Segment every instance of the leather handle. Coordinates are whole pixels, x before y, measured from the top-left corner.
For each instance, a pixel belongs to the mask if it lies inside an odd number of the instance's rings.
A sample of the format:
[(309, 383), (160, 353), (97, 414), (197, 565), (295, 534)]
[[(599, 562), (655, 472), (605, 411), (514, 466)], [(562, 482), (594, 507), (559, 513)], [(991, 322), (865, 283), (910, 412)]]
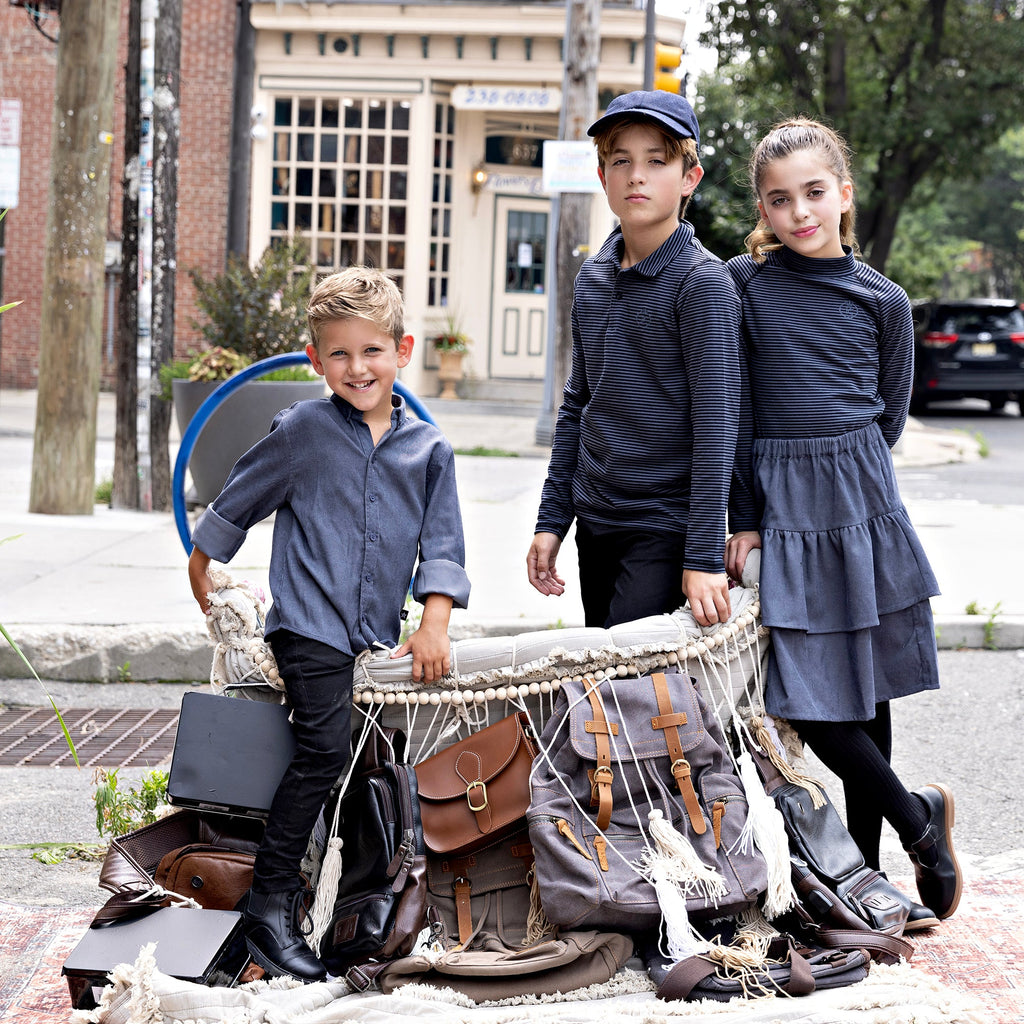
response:
[(658, 704), (659, 716), (651, 719), (652, 729), (663, 731), (671, 760), (671, 771), (684, 803), (694, 833), (701, 836), (707, 831), (707, 825), (691, 777), (691, 767), (686, 757), (679, 737), (678, 726), (686, 723), (686, 714), (674, 712), (665, 673), (654, 673), (650, 676)]
[(605, 714), (599, 691), (599, 683), (592, 675), (584, 678), (584, 688), (591, 705), (594, 721), (587, 723), (588, 731), (592, 731), (595, 737), (596, 755), (596, 766), (591, 776), (591, 804), (596, 803), (599, 809), (594, 823), (601, 832), (605, 831), (610, 823), (613, 807), (611, 788), (614, 775), (611, 768), (611, 756), (608, 735), (611, 730)]

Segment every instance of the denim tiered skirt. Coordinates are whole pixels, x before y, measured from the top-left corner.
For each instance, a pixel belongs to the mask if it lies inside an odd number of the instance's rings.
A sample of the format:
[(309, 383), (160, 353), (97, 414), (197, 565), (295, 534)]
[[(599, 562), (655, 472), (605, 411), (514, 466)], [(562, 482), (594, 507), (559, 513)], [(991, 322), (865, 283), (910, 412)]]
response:
[(755, 483), (763, 506), (760, 592), (763, 622), (771, 629), (771, 647), (766, 679), (766, 710), (772, 715), (796, 720), (865, 721), (874, 718), (876, 703), (938, 687), (936, 644), (929, 598), (939, 593), (936, 580), (898, 491), (891, 455), (877, 424), (844, 434), (819, 438), (758, 439), (754, 447)]

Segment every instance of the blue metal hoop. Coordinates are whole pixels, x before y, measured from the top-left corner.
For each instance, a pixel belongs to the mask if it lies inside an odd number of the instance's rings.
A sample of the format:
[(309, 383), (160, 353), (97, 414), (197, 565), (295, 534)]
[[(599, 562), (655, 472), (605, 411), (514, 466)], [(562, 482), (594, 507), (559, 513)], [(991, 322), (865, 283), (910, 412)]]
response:
[[(181, 439), (172, 477), (172, 500), (176, 527), (187, 556), (192, 552), (191, 534), (188, 522), (185, 495), (185, 474), (200, 433), (217, 408), (234, 392), (251, 380), (287, 366), (309, 364), (305, 351), (275, 355), (253, 363), (221, 383), (201, 404), (191, 419)], [(419, 418), (436, 426), (435, 421), (420, 399), (397, 379), (393, 385), (394, 391), (404, 399), (411, 410)]]

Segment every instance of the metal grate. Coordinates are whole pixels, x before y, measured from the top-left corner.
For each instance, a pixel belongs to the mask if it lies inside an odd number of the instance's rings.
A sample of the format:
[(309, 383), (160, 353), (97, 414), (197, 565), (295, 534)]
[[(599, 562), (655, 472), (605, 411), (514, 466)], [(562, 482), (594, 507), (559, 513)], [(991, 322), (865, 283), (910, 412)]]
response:
[[(82, 766), (113, 768), (125, 766), (153, 767), (170, 757), (173, 749), (179, 714), (177, 709), (61, 708), (61, 715), (73, 741)], [(0, 709), (0, 766), (36, 767), (73, 766), (74, 761), (56, 716), (51, 708), (21, 708)]]

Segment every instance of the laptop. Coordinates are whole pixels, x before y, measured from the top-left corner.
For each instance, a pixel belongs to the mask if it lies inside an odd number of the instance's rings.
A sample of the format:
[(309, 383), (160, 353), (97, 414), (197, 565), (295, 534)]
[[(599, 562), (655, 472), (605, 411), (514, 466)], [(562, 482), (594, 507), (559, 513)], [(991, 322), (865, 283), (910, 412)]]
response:
[(167, 800), (173, 805), (235, 815), (266, 817), (278, 786), (296, 750), (296, 743), (289, 719), (290, 709), (284, 705), (195, 691), (183, 695), (167, 787)]

